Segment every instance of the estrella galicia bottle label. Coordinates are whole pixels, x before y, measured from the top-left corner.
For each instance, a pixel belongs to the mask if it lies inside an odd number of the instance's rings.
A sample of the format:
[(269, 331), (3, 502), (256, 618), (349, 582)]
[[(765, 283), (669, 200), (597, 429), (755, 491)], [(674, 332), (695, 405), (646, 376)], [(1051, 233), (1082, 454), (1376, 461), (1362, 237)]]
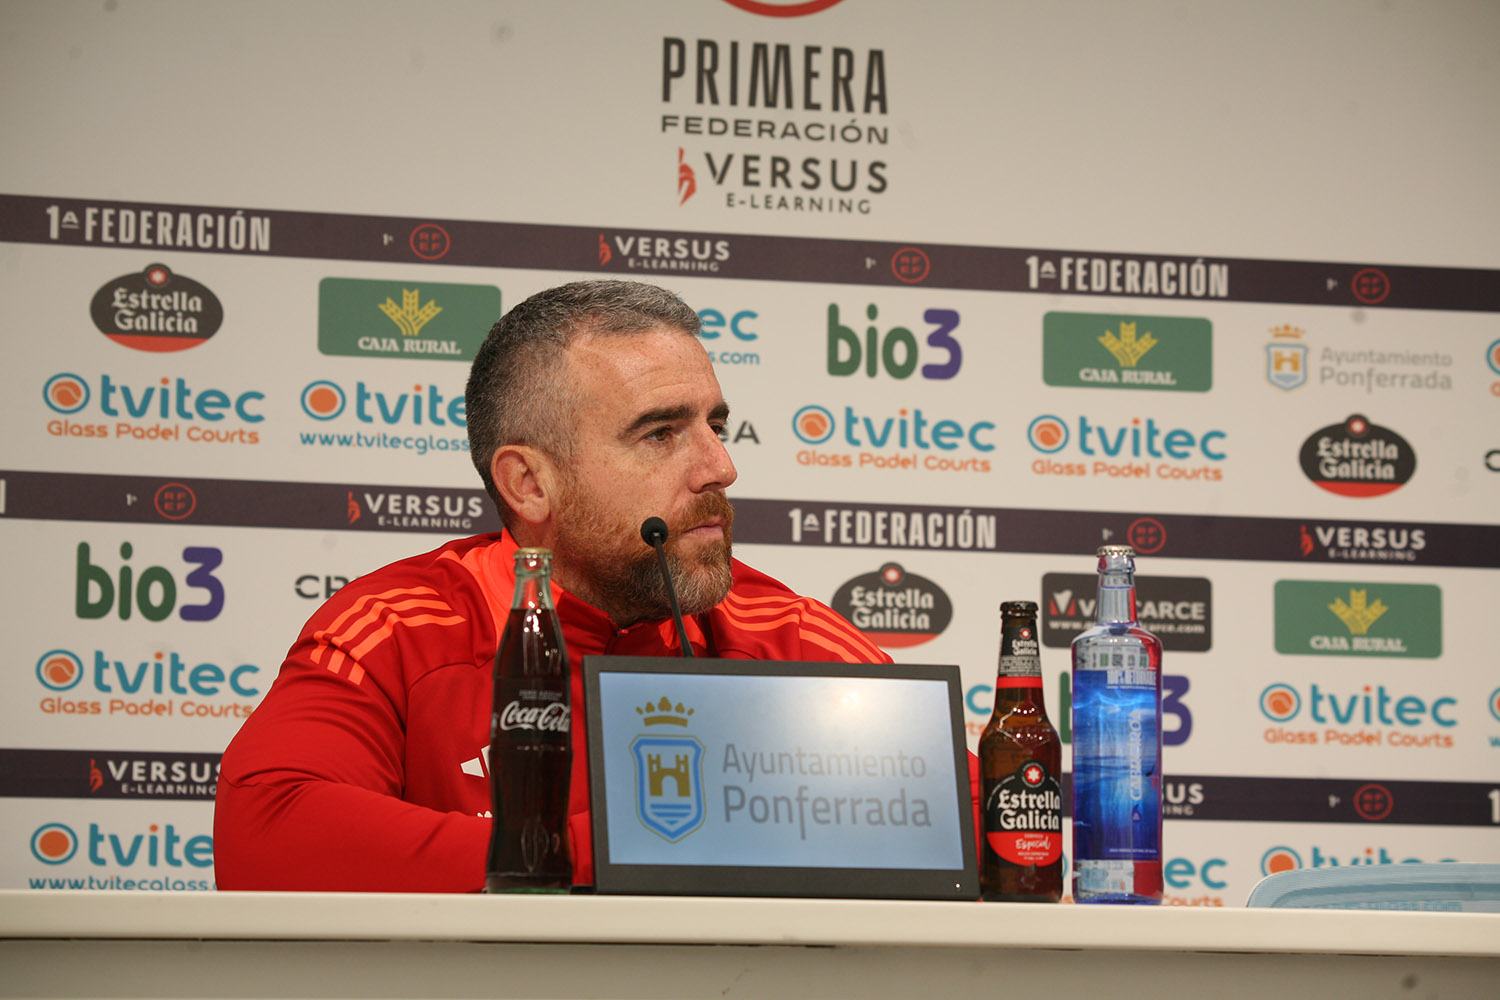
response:
[(985, 845), (1003, 860), (1012, 864), (1024, 866), (1051, 864), (1060, 858), (1062, 847), (1061, 798), (1058, 779), (1039, 761), (1030, 758), (1015, 771), (997, 781), (986, 781), (984, 808)]
[(997, 674), (1001, 678), (1036, 678), (1039, 686), (1041, 677), (1038, 638), (1034, 626), (1028, 624), (1002, 627), (999, 662)]

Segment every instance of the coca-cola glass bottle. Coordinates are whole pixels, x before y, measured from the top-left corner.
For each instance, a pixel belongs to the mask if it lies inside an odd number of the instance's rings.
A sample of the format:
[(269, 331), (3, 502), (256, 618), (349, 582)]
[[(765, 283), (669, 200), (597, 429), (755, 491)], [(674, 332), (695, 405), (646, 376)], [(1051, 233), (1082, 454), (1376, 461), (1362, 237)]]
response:
[(489, 765), (494, 819), (486, 872), (486, 892), (565, 892), (571, 887), (571, 869), (566, 831), (572, 756), (569, 663), (560, 624), (551, 598), (551, 552), (545, 548), (521, 548), (515, 552), (515, 588), (511, 609), (495, 660)]

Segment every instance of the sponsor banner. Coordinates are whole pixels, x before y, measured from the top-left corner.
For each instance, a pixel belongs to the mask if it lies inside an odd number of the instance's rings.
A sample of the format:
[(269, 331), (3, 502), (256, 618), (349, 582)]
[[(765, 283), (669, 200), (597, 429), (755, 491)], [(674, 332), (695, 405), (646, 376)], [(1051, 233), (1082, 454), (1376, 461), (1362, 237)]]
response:
[(1231, 820), (1243, 822), (1367, 823), (1448, 826), (1494, 826), (1495, 820), (1494, 783), (1395, 780), (1359, 778), (1319, 778), (1167, 775), (1163, 779), (1164, 817), (1175, 820)]
[[(627, 257), (613, 250), (614, 235), (648, 241), (652, 260), (679, 260), (683, 267), (651, 268), (649, 272), (816, 283), (902, 286), (920, 283), (935, 287), (996, 291), (1416, 309), (1500, 312), (1500, 273), (1495, 270), (1289, 261), (1008, 248), (660, 230), (618, 231), (584, 227), (178, 205), (0, 194), (0, 242), (174, 250), (266, 256), (630, 274), (641, 243)], [(714, 269), (694, 255), (694, 242), (712, 247)]]
[[(1141, 554), (1177, 558), (1298, 562), (1348, 562), (1475, 567), (1500, 567), (1500, 525), (1334, 521), (1185, 514), (1147, 514), (895, 504), (830, 503), (812, 500), (735, 498), (735, 538), (742, 543), (946, 551), (1077, 554), (1094, 541), (1130, 543)], [(0, 515), (23, 519), (147, 523), (171, 522), (226, 526), (468, 533), (499, 531), (502, 525), (482, 489), (127, 476), (0, 470)]]
[(1322, 489), (1343, 496), (1363, 498), (1381, 496), (1397, 490), (1412, 478), (1416, 468), (1416, 454), (1411, 445), (1395, 431), (1370, 423), (1364, 415), (1354, 414), (1342, 423), (1323, 427), (1307, 438), (1299, 451), (1299, 462), (1306, 477)]
[(2, 471), (4, 501), (0, 515), (51, 520), (144, 523), (188, 523), (206, 525), (334, 530), (434, 532), (450, 536), (501, 531), (499, 518), (483, 489), (412, 487), (364, 484), (329, 484)]
[(115, 343), (138, 350), (154, 352), (172, 352), (198, 346), (216, 333), (224, 320), (222, 304), (210, 289), (189, 277), (174, 274), (165, 264), (153, 263), (140, 272), (123, 275), (100, 287), (90, 305), (90, 314), (97, 328)]
[(930, 579), (907, 571), (900, 563), (888, 562), (875, 571), (859, 575), (841, 585), (830, 601), (831, 606), (863, 632), (872, 641), (885, 648), (902, 648), (918, 645), (934, 639), (948, 627), (953, 617), (952, 601), (944, 590)]
[(0, 796), (38, 798), (213, 800), (221, 753), (104, 750), (0, 749)]
[(1072, 387), (1205, 392), (1212, 388), (1212, 323), (1202, 318), (1049, 312), (1043, 317), (1043, 380), (1047, 385)]
[[(1212, 648), (1212, 585), (1208, 579), (1200, 577), (1141, 576), (1136, 576), (1137, 612), (1141, 626), (1161, 639), (1164, 650), (1178, 652), (1205, 652)], [(1042, 636), (1044, 645), (1054, 648), (1068, 648), (1075, 637), (1094, 625), (1097, 598), (1098, 574), (1048, 573), (1042, 579)]]
[(323, 354), (373, 358), (446, 360), (470, 362), (491, 327), (501, 315), (501, 290), (493, 286), (411, 281), (389, 281), (328, 277), (319, 282), (318, 350)]
[(1440, 588), (1435, 585), (1278, 580), (1274, 592), (1275, 647), (1278, 653), (1303, 655), (1434, 658), (1442, 656), (1442, 601)]

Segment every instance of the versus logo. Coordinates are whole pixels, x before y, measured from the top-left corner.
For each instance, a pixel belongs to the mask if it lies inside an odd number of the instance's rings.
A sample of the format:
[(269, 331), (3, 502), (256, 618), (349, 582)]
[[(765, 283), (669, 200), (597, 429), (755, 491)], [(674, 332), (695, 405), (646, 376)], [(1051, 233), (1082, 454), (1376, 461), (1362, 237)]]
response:
[(680, 236), (640, 234), (606, 236), (601, 232), (598, 237), (599, 267), (608, 267), (618, 255), (622, 266), (629, 270), (695, 272), (718, 272), (721, 266), (731, 258), (730, 240)]
[(1300, 387), (1307, 382), (1307, 363), (1308, 347), (1299, 340), (1305, 334), (1302, 329), (1289, 325), (1282, 325), (1271, 329), (1274, 340), (1266, 345), (1267, 361), (1266, 378), (1272, 385), (1287, 392)]
[(211, 697), (229, 693), (241, 697), (254, 697), (260, 694), (255, 677), (261, 670), (254, 664), (244, 664), (228, 669), (207, 661), (192, 665), (175, 651), (167, 654), (157, 650), (148, 660), (115, 659), (101, 650), (95, 650), (89, 669), (78, 655), (68, 649), (53, 649), (42, 654), (36, 665), (36, 677), (43, 687), (56, 693), (73, 690), (86, 680), (85, 688), (107, 694), (175, 694)]
[(145, 832), (127, 833), (108, 832), (96, 823), (89, 823), (86, 848), (70, 826), (60, 823), (48, 823), (36, 828), (30, 839), (31, 854), (36, 860), (49, 865), (60, 865), (71, 861), (84, 846), (83, 860), (95, 866), (130, 867), (140, 865), (151, 867), (180, 867), (211, 868), (213, 863), (213, 843), (210, 835), (183, 836), (173, 824), (149, 824)]
[(1212, 386), (1212, 325), (1208, 320), (1197, 318), (1050, 312), (1043, 317), (1043, 373), (1045, 384), (1057, 386), (1207, 392)]
[(918, 645), (934, 639), (947, 628), (953, 617), (952, 602), (944, 590), (931, 580), (908, 572), (899, 564), (890, 561), (878, 570), (855, 577), (841, 585), (830, 602), (832, 607), (851, 622), (876, 644), (888, 648), (900, 648)]
[[(657, 131), (675, 136), (774, 142), (777, 155), (704, 150), (701, 163), (678, 145), (672, 175), (676, 201), (684, 205), (704, 182), (723, 189), (726, 207), (822, 214), (869, 214), (872, 196), (887, 191), (887, 162), (860, 149), (889, 144), (889, 126), (864, 123), (850, 115), (887, 115), (889, 102), (884, 53), (881, 49), (858, 50), (844, 46), (747, 43), (664, 37), (661, 61), (662, 103), (694, 105), (682, 113), (662, 113)], [(827, 143), (857, 155), (829, 156), (821, 153)], [(739, 116), (766, 112), (777, 113), (775, 118)], [(789, 118), (786, 111), (805, 113), (798, 119)]]
[(1329, 560), (1351, 561), (1416, 562), (1416, 553), (1424, 550), (1426, 543), (1426, 529), (1401, 526), (1373, 526), (1312, 525), (1311, 532), (1305, 523), (1299, 527), (1299, 547), (1303, 558), (1309, 557), (1320, 548)]
[[(129, 562), (135, 551), (131, 542), (122, 542), (118, 552), (124, 563), (113, 575), (102, 566), (94, 565), (90, 543), (79, 542), (76, 554), (75, 613), (80, 619), (100, 619), (115, 610), (121, 620), (130, 619), (137, 608), (145, 620), (158, 622), (167, 618), (177, 606), (178, 584), (172, 571), (163, 566), (149, 566), (138, 572)], [(202, 622), (217, 618), (224, 606), (225, 588), (214, 572), (223, 562), (223, 551), (216, 547), (190, 546), (182, 549), (182, 559), (189, 567), (184, 583), (186, 588), (203, 591), (202, 603), (182, 605), (178, 613), (183, 621)]]
[(126, 757), (96, 756), (79, 753), (80, 758), (87, 756), (90, 798), (143, 798), (169, 800), (213, 800), (219, 772), (219, 754), (178, 754), (145, 752)]
[[(355, 382), (353, 397), (353, 415), (360, 423), (379, 423), (391, 426), (406, 424), (437, 427), (450, 426), (466, 427), (465, 401), (461, 392), (451, 397), (445, 397), (436, 385), (415, 385), (411, 391), (384, 392), (370, 389), (363, 380)], [(348, 406), (350, 397), (339, 383), (328, 380), (317, 380), (306, 385), (300, 395), (301, 406), (307, 416), (320, 421), (331, 421), (341, 416)]]
[(362, 493), (363, 507), (350, 490), (345, 506), (350, 525), (362, 519), (367, 509), (374, 522), (366, 526), (398, 530), (417, 528), (450, 528), (468, 530), (486, 513), (486, 498), (481, 492), (469, 490), (455, 491)]
[[(894, 379), (907, 379), (917, 370), (920, 354), (916, 335), (905, 326), (894, 326), (882, 335), (873, 323), (879, 313), (873, 302), (865, 308), (865, 314), (872, 324), (866, 327), (863, 347), (855, 331), (841, 322), (838, 303), (830, 303), (827, 308), (827, 371), (832, 376), (848, 376), (860, 371), (862, 358), (866, 376), (874, 379), (882, 368)], [(953, 333), (960, 323), (960, 315), (956, 310), (932, 308), (924, 311), (922, 319), (932, 327), (926, 332), (925, 343), (934, 351), (941, 352), (941, 360), (921, 365), (921, 374), (924, 379), (943, 380), (954, 378), (962, 367), (963, 351)]]
[(321, 353), (329, 355), (471, 361), (501, 311), (500, 290), (495, 286), (428, 282), (399, 282), (329, 277), (319, 283), (318, 347)]
[(1423, 584), (1390, 584), (1279, 580), (1274, 586), (1275, 646), (1278, 653), (1311, 655), (1437, 658), (1442, 652), (1441, 588)]
[(1372, 424), (1362, 415), (1354, 414), (1343, 423), (1321, 428), (1307, 439), (1300, 450), (1299, 461), (1306, 476), (1319, 487), (1336, 494), (1355, 497), (1373, 497), (1393, 492), (1412, 478), (1416, 463), (1415, 453), (1410, 444), (1392, 430)]
[[(1141, 626), (1159, 637), (1165, 650), (1203, 652), (1212, 648), (1212, 584), (1207, 578), (1142, 576), (1136, 578), (1138, 615)], [(1044, 645), (1051, 648), (1068, 648), (1077, 636), (1093, 626), (1096, 608), (1097, 574), (1047, 573), (1042, 578), (1043, 599), (1041, 628)]]
[(121, 276), (101, 287), (92, 298), (90, 313), (96, 327), (112, 341), (137, 350), (157, 352), (177, 351), (197, 346), (216, 334), (223, 322), (223, 309), (219, 300), (205, 285), (181, 275), (175, 275), (165, 264), (153, 263), (141, 272)]

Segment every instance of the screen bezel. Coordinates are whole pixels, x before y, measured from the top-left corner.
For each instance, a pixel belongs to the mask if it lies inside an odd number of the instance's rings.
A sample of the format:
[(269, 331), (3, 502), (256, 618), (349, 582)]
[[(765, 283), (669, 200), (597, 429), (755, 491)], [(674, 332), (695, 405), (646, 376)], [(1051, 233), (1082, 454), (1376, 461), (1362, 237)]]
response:
[[(648, 894), (905, 899), (977, 899), (979, 891), (967, 748), (964, 733), (960, 669), (953, 665), (851, 663), (591, 655), (583, 658), (595, 889), (602, 894)], [(954, 869), (793, 867), (775, 866), (619, 864), (609, 862), (609, 819), (605, 804), (600, 675), (612, 672), (640, 674), (693, 674), (768, 677), (806, 676), (941, 681), (947, 686), (949, 709), (948, 727), (953, 756), (954, 792), (951, 804), (958, 812), (963, 867)]]

